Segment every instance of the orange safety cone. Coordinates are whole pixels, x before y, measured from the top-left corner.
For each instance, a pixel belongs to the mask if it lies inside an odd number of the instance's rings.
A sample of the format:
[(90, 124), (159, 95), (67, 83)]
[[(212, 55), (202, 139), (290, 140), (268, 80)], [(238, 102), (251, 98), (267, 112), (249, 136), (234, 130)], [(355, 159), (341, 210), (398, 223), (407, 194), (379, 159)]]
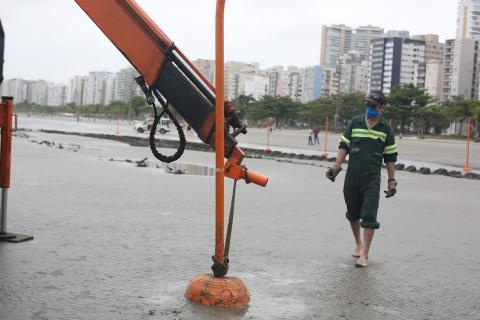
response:
[(216, 155), (216, 204), (215, 208), (216, 212), (216, 225), (214, 265), (212, 269), (216, 275), (208, 274), (198, 275), (193, 278), (187, 288), (185, 296), (188, 300), (205, 305), (215, 307), (236, 308), (245, 307), (249, 304), (250, 296), (247, 288), (244, 282), (238, 278), (230, 277), (225, 277), (228, 270), (228, 260), (225, 256), (224, 233), (224, 179), (225, 175), (224, 158), (224, 75), (224, 16), (225, 0), (217, 0), (216, 13), (216, 99), (215, 151)]

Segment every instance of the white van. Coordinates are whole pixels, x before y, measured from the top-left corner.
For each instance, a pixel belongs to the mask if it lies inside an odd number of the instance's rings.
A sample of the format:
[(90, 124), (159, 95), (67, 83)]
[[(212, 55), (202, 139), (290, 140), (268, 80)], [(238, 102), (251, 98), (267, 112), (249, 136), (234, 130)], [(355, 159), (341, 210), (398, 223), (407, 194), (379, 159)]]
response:
[[(142, 122), (135, 124), (133, 128), (135, 132), (142, 133), (151, 129), (153, 123), (153, 119), (150, 118)], [(157, 130), (160, 134), (164, 134), (170, 131), (170, 127), (171, 123), (169, 118), (161, 118), (157, 126)]]

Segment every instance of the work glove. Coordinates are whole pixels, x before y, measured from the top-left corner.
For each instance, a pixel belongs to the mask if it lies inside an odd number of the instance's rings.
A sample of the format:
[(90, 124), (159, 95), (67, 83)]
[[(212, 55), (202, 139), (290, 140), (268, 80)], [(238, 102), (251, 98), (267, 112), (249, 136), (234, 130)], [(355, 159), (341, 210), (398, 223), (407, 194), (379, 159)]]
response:
[(388, 190), (384, 191), (385, 195), (386, 193), (386, 198), (388, 198), (392, 197), (396, 194), (397, 190), (397, 184), (396, 180), (392, 179), (389, 179), (388, 184)]
[(332, 181), (333, 182), (334, 182), (336, 177), (342, 169), (340, 165), (336, 164), (333, 165), (333, 166), (328, 169), (326, 173), (326, 177)]

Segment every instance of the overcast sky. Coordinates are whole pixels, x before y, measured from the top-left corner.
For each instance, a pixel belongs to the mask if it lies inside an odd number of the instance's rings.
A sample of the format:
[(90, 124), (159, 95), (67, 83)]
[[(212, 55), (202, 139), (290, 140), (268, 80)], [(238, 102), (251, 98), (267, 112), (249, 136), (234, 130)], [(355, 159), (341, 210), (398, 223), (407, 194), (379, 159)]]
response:
[[(441, 41), (455, 36), (457, 0), (258, 0), (226, 0), (225, 55), (226, 60), (249, 62), (259, 62), (262, 68), (278, 65), (292, 65), (303, 66), (319, 64), (321, 34), (322, 24), (345, 24), (354, 28), (361, 25), (373, 25), (389, 30), (408, 30), (413, 34), (435, 33), (440, 35)], [(65, 82), (74, 75), (86, 75), (90, 71), (116, 71), (129, 65), (125, 59), (78, 6), (73, 0), (0, 0), (0, 16), (6, 35), (4, 75), (8, 78), (19, 77), (30, 80), (43, 79), (58, 82)], [(160, 27), (191, 60), (200, 58), (214, 59), (214, 32), (215, 0), (138, 0), (138, 2)]]

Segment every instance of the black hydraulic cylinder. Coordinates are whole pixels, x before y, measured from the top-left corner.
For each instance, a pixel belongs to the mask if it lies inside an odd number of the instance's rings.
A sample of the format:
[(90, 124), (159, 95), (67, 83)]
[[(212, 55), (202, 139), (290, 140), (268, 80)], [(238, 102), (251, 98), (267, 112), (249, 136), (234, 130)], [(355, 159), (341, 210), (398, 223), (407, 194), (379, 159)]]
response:
[(207, 119), (214, 110), (214, 105), (186, 75), (183, 71), (178, 68), (172, 61), (167, 61), (160, 75), (156, 84), (156, 87), (165, 98), (169, 101), (195, 132), (200, 133)]

